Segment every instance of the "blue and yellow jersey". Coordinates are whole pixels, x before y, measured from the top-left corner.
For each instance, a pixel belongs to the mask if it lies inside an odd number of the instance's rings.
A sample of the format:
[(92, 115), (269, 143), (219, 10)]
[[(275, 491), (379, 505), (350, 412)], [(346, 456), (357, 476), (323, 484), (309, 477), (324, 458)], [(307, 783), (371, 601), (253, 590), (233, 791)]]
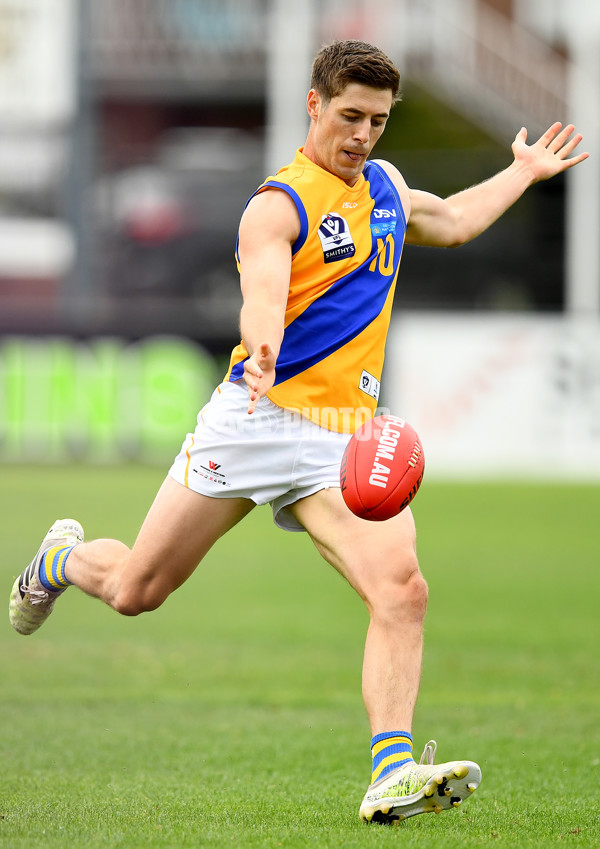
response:
[[(406, 228), (406, 221), (399, 195), (390, 178), (378, 164), (368, 161), (356, 184), (350, 187), (341, 179), (310, 161), (299, 149), (293, 162), (265, 181), (257, 190), (278, 189), (287, 192), (296, 205), (301, 222), (300, 233), (292, 248), (291, 276), (283, 339), (277, 362), (275, 383), (267, 396), (278, 406), (299, 412), (314, 422), (334, 431), (351, 433), (373, 414), (376, 408), (393, 297)], [(243, 363), (249, 354), (241, 343), (233, 350), (226, 380), (235, 381), (243, 376)]]

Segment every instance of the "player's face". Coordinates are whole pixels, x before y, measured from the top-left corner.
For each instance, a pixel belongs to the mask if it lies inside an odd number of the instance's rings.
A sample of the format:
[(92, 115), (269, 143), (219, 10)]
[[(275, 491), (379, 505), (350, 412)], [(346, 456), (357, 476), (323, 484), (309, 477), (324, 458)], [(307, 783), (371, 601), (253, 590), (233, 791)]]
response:
[(341, 94), (326, 102), (314, 89), (309, 92), (307, 103), (311, 124), (304, 152), (315, 163), (339, 177), (351, 186), (355, 184), (363, 169), (368, 156), (384, 130), (393, 102), (392, 92), (388, 89), (381, 90), (357, 83), (350, 83)]

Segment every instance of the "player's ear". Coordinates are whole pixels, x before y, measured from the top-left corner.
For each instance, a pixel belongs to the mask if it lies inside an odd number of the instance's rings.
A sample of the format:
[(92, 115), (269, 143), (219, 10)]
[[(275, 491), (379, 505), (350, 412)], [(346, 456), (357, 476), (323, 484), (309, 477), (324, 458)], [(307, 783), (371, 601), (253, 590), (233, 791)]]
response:
[(317, 120), (321, 106), (322, 101), (320, 95), (315, 89), (311, 89), (308, 94), (307, 99), (307, 111), (311, 120)]

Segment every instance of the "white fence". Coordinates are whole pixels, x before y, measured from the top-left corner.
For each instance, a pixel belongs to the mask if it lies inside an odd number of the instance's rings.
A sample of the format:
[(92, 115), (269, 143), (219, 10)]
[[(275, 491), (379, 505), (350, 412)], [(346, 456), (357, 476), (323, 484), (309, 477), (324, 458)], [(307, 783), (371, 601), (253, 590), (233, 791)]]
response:
[(409, 314), (393, 321), (384, 376), (382, 404), (406, 419), (418, 430), (424, 445), (428, 476), (469, 478), (496, 477), (554, 479), (582, 479), (600, 481), (600, 321), (559, 317), (519, 316)]

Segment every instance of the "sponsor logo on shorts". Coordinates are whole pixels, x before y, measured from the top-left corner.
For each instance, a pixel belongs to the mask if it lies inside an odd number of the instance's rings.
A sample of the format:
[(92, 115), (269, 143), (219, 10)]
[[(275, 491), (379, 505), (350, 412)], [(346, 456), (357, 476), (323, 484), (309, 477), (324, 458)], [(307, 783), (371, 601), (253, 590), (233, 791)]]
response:
[(225, 474), (218, 471), (222, 465), (210, 459), (206, 465), (200, 464), (199, 468), (192, 468), (193, 472), (206, 480), (215, 484), (227, 487), (231, 487), (231, 483), (227, 481)]

